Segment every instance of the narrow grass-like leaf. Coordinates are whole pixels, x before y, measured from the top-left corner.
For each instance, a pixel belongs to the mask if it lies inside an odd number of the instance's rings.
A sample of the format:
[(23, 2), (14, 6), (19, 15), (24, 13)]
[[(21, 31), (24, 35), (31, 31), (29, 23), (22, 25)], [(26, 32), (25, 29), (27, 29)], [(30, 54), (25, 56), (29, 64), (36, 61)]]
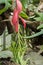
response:
[(22, 11), (20, 14), (20, 16), (26, 19), (28, 19), (29, 18), (27, 14), (26, 13)]
[(43, 30), (41, 30), (41, 31), (35, 34), (30, 36), (25, 37), (23, 37), (27, 39), (28, 38), (33, 38), (43, 34)]

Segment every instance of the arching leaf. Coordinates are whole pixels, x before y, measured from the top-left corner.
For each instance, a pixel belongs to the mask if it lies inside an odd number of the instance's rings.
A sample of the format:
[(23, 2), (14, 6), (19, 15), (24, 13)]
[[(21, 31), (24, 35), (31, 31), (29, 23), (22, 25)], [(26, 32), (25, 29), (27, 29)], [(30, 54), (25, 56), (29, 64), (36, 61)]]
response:
[(27, 39), (28, 38), (33, 38), (43, 34), (43, 30), (41, 30), (41, 31), (35, 34), (30, 36), (25, 37), (23, 37)]
[(4, 12), (8, 10), (9, 7), (10, 9), (11, 5), (8, 1), (9, 0), (1, 0), (0, 3), (5, 3), (5, 7), (4, 8), (0, 10), (0, 15)]
[(38, 26), (37, 29), (43, 29), (43, 24), (42, 24)]

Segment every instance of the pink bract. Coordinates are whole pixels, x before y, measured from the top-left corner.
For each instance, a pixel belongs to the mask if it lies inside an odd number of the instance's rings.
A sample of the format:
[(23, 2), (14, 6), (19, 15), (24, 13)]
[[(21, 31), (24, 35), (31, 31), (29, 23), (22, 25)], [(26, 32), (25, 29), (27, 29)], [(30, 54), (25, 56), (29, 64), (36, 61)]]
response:
[(16, 0), (17, 8), (18, 12), (20, 13), (22, 10), (22, 2), (21, 4), (20, 0)]
[(24, 28), (26, 28), (26, 21), (21, 17), (19, 15), (22, 10), (22, 5), (20, 1), (21, 0), (16, 0), (17, 7), (15, 8), (13, 13), (12, 22), (15, 28), (15, 31), (18, 32), (18, 23), (19, 25), (18, 19), (20, 18), (23, 24)]

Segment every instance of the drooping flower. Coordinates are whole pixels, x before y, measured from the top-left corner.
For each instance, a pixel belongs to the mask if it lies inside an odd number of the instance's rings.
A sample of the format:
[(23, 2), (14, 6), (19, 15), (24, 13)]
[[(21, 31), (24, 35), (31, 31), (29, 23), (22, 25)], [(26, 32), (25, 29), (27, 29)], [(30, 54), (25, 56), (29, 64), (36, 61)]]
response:
[(12, 22), (15, 28), (15, 31), (18, 32), (18, 10), (16, 9), (14, 9), (13, 17), (12, 18)]
[(24, 28), (26, 28), (26, 24), (25, 20), (21, 17), (18, 15), (21, 13), (22, 9), (22, 2), (21, 4), (20, 0), (16, 0), (17, 7), (15, 8), (13, 13), (12, 22), (15, 28), (15, 31), (18, 32), (18, 23), (19, 25), (18, 19), (20, 18), (24, 26)]

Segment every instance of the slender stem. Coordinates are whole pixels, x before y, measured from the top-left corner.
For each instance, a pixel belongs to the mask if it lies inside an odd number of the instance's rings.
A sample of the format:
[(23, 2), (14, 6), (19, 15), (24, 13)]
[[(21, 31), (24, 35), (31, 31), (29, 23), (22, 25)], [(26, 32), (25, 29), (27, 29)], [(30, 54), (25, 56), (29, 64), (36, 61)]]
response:
[(15, 5), (15, 0), (12, 0), (12, 8), (14, 11)]
[[(26, 32), (24, 28), (24, 36), (26, 36)], [(25, 41), (25, 45), (26, 43), (26, 39), (24, 39)]]
[(20, 41), (19, 32), (19, 23), (18, 25), (18, 42), (20, 45)]
[(20, 40), (19, 33), (19, 29), (20, 27), (18, 23), (18, 42), (20, 45)]
[(3, 50), (7, 49), (6, 48), (6, 37), (5, 32), (4, 30), (3, 39)]

